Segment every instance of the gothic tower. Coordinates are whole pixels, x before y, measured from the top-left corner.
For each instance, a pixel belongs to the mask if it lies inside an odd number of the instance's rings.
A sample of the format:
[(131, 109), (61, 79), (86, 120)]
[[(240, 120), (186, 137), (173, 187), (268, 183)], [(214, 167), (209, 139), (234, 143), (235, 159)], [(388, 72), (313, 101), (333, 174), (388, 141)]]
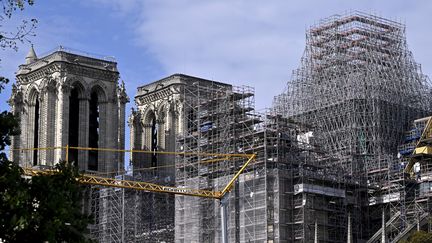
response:
[[(138, 88), (135, 100), (137, 110), (133, 110), (129, 119), (131, 148), (135, 150), (156, 151), (151, 153), (137, 152), (132, 154), (131, 161), (134, 171), (134, 180), (140, 180), (166, 186), (174, 186), (178, 188), (188, 188), (213, 190), (226, 185), (231, 178), (235, 161), (223, 159), (223, 164), (213, 163), (217, 160), (215, 154), (242, 153), (247, 146), (245, 140), (250, 138), (243, 132), (252, 130), (253, 121), (246, 119), (246, 113), (253, 110), (252, 93), (228, 84), (181, 74), (174, 74), (170, 76)], [(131, 194), (128, 200), (132, 201), (126, 212), (129, 224), (126, 228), (131, 229), (127, 238), (135, 237), (140, 242), (221, 242), (218, 224), (219, 206), (214, 200), (203, 200), (193, 197), (143, 192)], [(232, 242), (239, 238), (239, 192), (236, 188), (232, 194), (230, 208), (230, 230), (238, 232), (232, 235)], [(176, 155), (168, 153), (176, 151)]]
[(9, 101), (13, 113), (20, 118), (21, 135), (13, 137), (12, 145), (13, 149), (46, 148), (56, 148), (43, 150), (13, 150), (11, 154), (11, 160), (25, 166), (51, 166), (60, 161), (66, 159), (66, 146), (72, 147), (68, 152), (68, 160), (78, 164), (81, 170), (100, 171), (104, 172), (122, 170), (124, 158), (122, 153), (72, 149), (77, 147), (124, 149), (125, 135), (125, 105), (129, 100), (125, 91), (124, 83), (118, 85), (119, 73), (117, 69), (117, 64), (113, 58), (97, 57), (60, 47), (38, 59), (32, 46), (27, 56), (25, 64), (20, 65), (16, 75), (16, 85), (13, 85), (12, 95)]

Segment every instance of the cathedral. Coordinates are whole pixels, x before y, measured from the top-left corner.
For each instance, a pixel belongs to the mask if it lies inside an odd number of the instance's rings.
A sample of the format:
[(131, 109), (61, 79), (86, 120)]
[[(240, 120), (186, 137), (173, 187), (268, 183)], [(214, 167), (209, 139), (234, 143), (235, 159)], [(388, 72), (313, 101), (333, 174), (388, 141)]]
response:
[[(86, 193), (91, 198), (83, 205), (95, 218), (95, 223), (89, 226), (91, 238), (100, 242), (265, 242), (380, 242), (400, 242), (416, 230), (432, 231), (430, 218), (432, 205), (432, 160), (431, 151), (432, 117), (425, 117), (432, 111), (430, 96), (432, 85), (408, 49), (404, 24), (356, 11), (345, 15), (335, 15), (310, 28), (306, 36), (306, 48), (299, 68), (287, 84), (287, 89), (275, 98), (271, 109), (262, 113), (255, 110), (254, 89), (181, 74), (175, 74), (138, 87), (128, 122), (130, 133), (130, 149), (125, 150), (126, 104), (129, 100), (114, 59), (60, 47), (39, 58), (32, 47), (17, 72), (9, 102), (12, 111), (20, 120), (21, 134), (12, 138), (10, 159), (22, 166), (40, 168), (49, 167), (64, 160), (74, 163), (82, 171), (119, 179), (171, 188), (219, 192), (228, 185), (233, 185), (222, 200), (227, 211), (220, 209), (220, 200), (167, 193), (157, 193), (134, 189), (91, 185)], [(247, 169), (241, 159), (229, 159), (238, 154), (254, 154), (255, 159)], [(417, 162), (416, 179), (410, 178), (404, 165), (408, 163), (412, 165)], [(132, 170), (125, 173), (125, 158)]]

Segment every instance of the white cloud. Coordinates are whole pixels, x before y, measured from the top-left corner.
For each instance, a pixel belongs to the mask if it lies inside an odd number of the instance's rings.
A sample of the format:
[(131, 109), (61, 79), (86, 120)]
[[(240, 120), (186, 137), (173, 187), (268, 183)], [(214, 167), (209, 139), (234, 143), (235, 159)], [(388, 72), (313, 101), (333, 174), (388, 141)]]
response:
[(267, 5), (258, 2), (226, 1), (168, 1), (166, 2), (152, 2), (142, 6), (141, 18), (137, 24), (137, 43), (152, 53), (161, 63), (168, 74), (179, 72), (239, 85), (249, 85), (256, 88), (256, 103), (259, 108), (270, 105), (273, 96), (279, 93), (284, 88), (286, 80), (290, 77), (290, 61), (298, 60), (304, 48), (303, 39), (304, 35), (292, 35), (289, 29), (295, 27), (291, 21), (282, 21), (286, 4), (280, 1), (283, 6)]
[[(108, 16), (116, 18), (124, 24), (124, 28), (133, 33), (137, 50), (149, 53), (157, 60), (167, 76), (173, 73), (183, 73), (240, 85), (249, 85), (256, 88), (256, 102), (258, 108), (270, 106), (273, 96), (279, 94), (285, 87), (286, 82), (291, 76), (292, 71), (299, 66), (301, 56), (305, 46), (305, 32), (308, 26), (318, 22), (321, 18), (351, 10), (373, 11), (385, 17), (406, 19), (409, 36), (408, 42), (413, 49), (414, 55), (426, 67), (432, 66), (429, 58), (432, 54), (428, 47), (427, 38), (422, 38), (427, 32), (431, 5), (423, 2), (415, 2), (408, 4), (404, 1), (366, 1), (352, 2), (339, 0), (327, 1), (287, 1), (283, 0), (265, 1), (243, 1), (221, 0), (215, 1), (181, 0), (170, 1), (150, 0), (145, 1), (137, 0), (93, 0), (80, 3), (90, 8), (105, 8)], [(52, 21), (42, 28), (43, 32), (38, 34), (38, 38), (35, 42), (38, 47), (37, 51), (62, 43), (78, 49), (88, 50), (89, 46), (80, 46), (80, 38), (84, 38), (77, 27), (69, 23), (68, 16), (48, 16)], [(153, 80), (128, 80), (135, 85), (139, 82), (148, 82)], [(112, 39), (122, 38), (113, 32)], [(128, 91), (133, 97), (134, 87)], [(426, 73), (432, 68), (425, 68)]]
[(292, 71), (299, 66), (301, 56), (305, 46), (305, 32), (308, 26), (318, 22), (322, 18), (352, 10), (360, 10), (368, 12), (383, 14), (391, 18), (395, 17), (408, 18), (412, 17), (413, 11), (422, 16), (429, 16), (427, 7), (423, 8), (417, 3), (408, 5), (403, 1), (364, 1), (355, 3), (346, 1), (311, 1), (307, 0), (298, 2), (278, 0), (272, 1), (203, 1), (187, 0), (165, 1), (138, 1), (130, 0), (122, 4), (117, 1), (103, 0), (95, 0), (106, 4), (126, 18), (137, 14), (132, 23), (135, 31), (137, 45), (154, 55), (165, 70), (167, 75), (179, 72), (239, 85), (243, 84), (252, 86), (256, 88), (256, 101), (258, 108), (270, 106), (273, 96), (280, 93), (285, 87), (286, 82), (291, 76)]

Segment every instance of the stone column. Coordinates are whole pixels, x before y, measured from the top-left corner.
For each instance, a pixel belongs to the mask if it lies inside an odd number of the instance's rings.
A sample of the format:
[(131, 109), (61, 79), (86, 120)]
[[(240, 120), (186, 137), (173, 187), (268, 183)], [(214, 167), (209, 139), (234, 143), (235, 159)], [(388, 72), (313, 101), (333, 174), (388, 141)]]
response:
[[(100, 142), (99, 148), (103, 148), (116, 149), (118, 148), (118, 112), (116, 102), (110, 100), (110, 101), (100, 105), (100, 121), (104, 120), (106, 121), (102, 123), (106, 126), (104, 130), (104, 136), (101, 131), (99, 137), (99, 141), (104, 143), (103, 147)], [(99, 151), (99, 153), (104, 160), (102, 161), (104, 167), (103, 171), (108, 172), (112, 172), (117, 171), (117, 167), (118, 162), (116, 154), (119, 152), (109, 151)], [(106, 108), (102, 108), (103, 105)]]
[[(50, 87), (48, 91), (48, 105), (47, 124), (48, 128), (47, 130), (46, 145), (49, 147), (55, 147), (56, 127), (58, 126), (56, 122), (56, 115), (57, 97), (57, 93), (55, 87)], [(56, 151), (54, 149), (52, 150), (47, 151), (46, 157), (46, 161), (48, 165), (52, 166), (58, 162), (59, 161), (55, 161), (55, 156), (54, 156)]]
[[(88, 147), (89, 141), (88, 142), (89, 134), (89, 101), (88, 97), (83, 97), (79, 99), (79, 115), (79, 120), (78, 143), (78, 147)], [(88, 168), (88, 151), (82, 150), (78, 150), (78, 165), (81, 171), (82, 170), (87, 170)]]
[[(101, 148), (107, 148), (107, 144), (109, 137), (109, 132), (107, 129), (107, 123), (111, 123), (111, 121), (108, 121), (107, 113), (108, 103), (106, 102), (102, 102), (100, 103), (99, 104), (99, 134), (98, 147)], [(105, 160), (107, 159), (106, 152), (100, 151), (99, 150), (98, 157), (98, 171), (105, 172), (109, 169), (107, 163), (113, 162), (111, 161), (109, 162)], [(111, 117), (108, 119), (112, 119)]]
[[(40, 114), (40, 128), (39, 147), (44, 148), (50, 148), (54, 147), (55, 133), (55, 129), (56, 125), (55, 120), (55, 116), (56, 96), (55, 89), (51, 87), (46, 87), (41, 93)], [(54, 149), (48, 149), (46, 150), (40, 150), (39, 153), (40, 160), (40, 164), (45, 165), (54, 165)]]
[[(65, 147), (68, 145), (69, 137), (68, 131), (69, 125), (69, 99), (71, 88), (72, 87), (66, 84), (62, 84), (60, 88), (59, 97), (59, 102), (57, 108), (57, 113), (56, 122), (58, 126), (57, 131), (56, 142), (56, 146)], [(66, 160), (66, 149), (61, 149), (56, 156), (58, 160)]]
[[(132, 113), (129, 122), (129, 126), (131, 127), (130, 134), (131, 134), (130, 141), (130, 145), (131, 149), (136, 150), (141, 150), (143, 147), (143, 130), (142, 126), (140, 113), (132, 111)], [(138, 153), (132, 153), (130, 158), (134, 166), (134, 167), (139, 168), (139, 164), (140, 158), (143, 158), (142, 154)]]
[[(28, 111), (27, 124), (27, 128), (23, 131), (25, 138), (26, 144), (26, 148), (34, 148), (35, 129), (35, 105), (36, 101), (31, 102), (29, 100)], [(25, 157), (24, 163), (27, 165), (33, 165), (33, 160), (34, 152), (30, 150), (25, 152), (26, 156)], [(39, 102), (39, 111), (41, 108), (41, 101), (38, 96)], [(39, 121), (40, 121), (40, 115), (39, 117)], [(39, 122), (39, 127), (41, 125)]]
[[(129, 116), (128, 123), (129, 128), (130, 132), (130, 137), (129, 146), (131, 150), (132, 150), (136, 149), (136, 138), (140, 136), (137, 133), (137, 128), (136, 126), (134, 110), (132, 110), (132, 114)], [(133, 165), (134, 154), (132, 153), (131, 152), (129, 160)]]
[[(46, 145), (47, 128), (48, 125), (47, 122), (48, 104), (48, 92), (46, 88), (46, 86), (41, 92), (39, 96), (40, 100), (39, 107), (39, 143), (38, 147), (43, 148), (49, 147)], [(45, 150), (38, 150), (38, 165), (46, 165), (46, 155), (47, 151)]]
[[(109, 114), (109, 117), (112, 117), (113, 121), (110, 124), (110, 129), (109, 127), (110, 135), (111, 139), (110, 140), (109, 148), (118, 149), (119, 149), (120, 142), (120, 138), (119, 125), (121, 121), (120, 120), (120, 116), (119, 112), (120, 112), (118, 104), (117, 99), (114, 99), (112, 103), (110, 104), (110, 108), (111, 114)], [(110, 167), (111, 167), (109, 171), (119, 171), (121, 167), (122, 168), (124, 167), (122, 162), (119, 159), (123, 153), (123, 152), (116, 151), (114, 152), (110, 152), (109, 154), (110, 158), (111, 159), (106, 162), (110, 161)]]
[[(158, 127), (157, 139), (158, 139), (157, 147), (157, 151), (161, 151), (159, 152), (165, 151), (166, 146), (165, 141), (165, 135), (166, 137), (165, 130), (165, 117), (161, 116), (157, 121)], [(164, 166), (168, 165), (169, 161), (167, 161), (167, 156), (164, 154), (157, 154), (157, 166)], [(159, 175), (159, 176), (164, 177), (166, 176), (167, 168), (161, 168), (163, 169), (158, 169), (154, 171), (160, 174)]]
[[(9, 103), (11, 107), (11, 112), (16, 118), (20, 119), (20, 131), (25, 131), (22, 129), (26, 127), (25, 123), (25, 119), (23, 119), (24, 115), (23, 101), (22, 92), (18, 92), (16, 87), (14, 84), (12, 87), (12, 95), (8, 102), (10, 102)], [(19, 163), (24, 158), (21, 158), (22, 151), (18, 150), (11, 150), (10, 153), (10, 160), (16, 163)], [(16, 135), (11, 138), (11, 144), (10, 148), (13, 149), (21, 149), (22, 144), (21, 143), (21, 135)]]
[[(129, 100), (125, 98), (120, 96), (118, 100), (118, 121), (119, 119), (118, 128), (118, 149), (122, 149), (121, 150), (125, 149), (125, 118), (126, 120), (125, 111), (125, 105), (128, 101)], [(117, 169), (123, 171), (124, 169), (125, 158), (125, 154), (126, 153), (122, 152), (118, 154), (119, 168)], [(132, 137), (131, 140), (132, 142)]]
[[(134, 140), (135, 142), (136, 136), (136, 130), (133, 121), (132, 122), (129, 118), (128, 124), (130, 132), (129, 137), (129, 147), (132, 151), (134, 149), (135, 145)], [(129, 165), (133, 165), (133, 160), (134, 156), (133, 153), (129, 153), (128, 159), (128, 163)]]
[[(21, 131), (21, 136), (20, 134), (22, 144), (21, 145), (22, 148), (30, 148), (34, 146), (29, 142), (33, 139), (32, 133), (33, 127), (34, 124), (32, 119), (34, 112), (34, 105), (32, 105), (30, 101), (27, 101), (24, 107), (25, 110), (21, 119), (21, 120), (25, 122), (21, 125), (22, 130)], [(20, 162), (20, 164), (29, 166), (32, 165), (31, 156), (31, 151), (22, 151), (22, 159)]]

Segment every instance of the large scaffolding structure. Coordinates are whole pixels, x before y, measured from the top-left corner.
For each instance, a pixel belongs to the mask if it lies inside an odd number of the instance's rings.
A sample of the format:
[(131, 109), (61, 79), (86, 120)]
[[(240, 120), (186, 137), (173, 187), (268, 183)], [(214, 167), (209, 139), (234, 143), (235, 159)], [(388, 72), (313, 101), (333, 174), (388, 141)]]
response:
[(369, 177), (385, 178), (387, 161), (393, 157), (410, 120), (421, 117), (425, 112), (430, 111), (429, 80), (421, 71), (420, 65), (415, 62), (411, 53), (408, 49), (405, 36), (405, 28), (404, 24), (359, 12), (353, 12), (346, 15), (337, 15), (321, 20), (319, 24), (310, 28), (306, 35), (306, 48), (299, 68), (293, 72), (293, 78), (288, 82), (286, 91), (274, 99), (274, 108), (292, 119), (311, 124), (321, 135), (317, 143), (338, 157), (337, 165), (341, 166), (348, 172), (366, 179), (366, 171)]
[[(318, 225), (316, 240), (332, 242), (345, 242), (349, 234), (357, 239), (365, 239), (362, 234), (360, 210), (361, 206), (354, 195), (367, 193), (350, 176), (346, 177), (342, 171), (323, 167), (332, 157), (324, 154), (310, 141), (313, 137), (309, 127), (296, 123), (292, 120), (272, 111), (262, 114), (253, 111), (253, 92), (247, 88), (203, 87), (197, 83), (193, 86), (185, 86), (183, 92), (185, 93), (183, 106), (184, 128), (183, 134), (177, 138), (176, 152), (237, 153), (256, 153), (256, 160), (239, 178), (228, 198), (228, 237), (230, 242), (308, 242), (314, 239), (314, 225)], [(175, 238), (176, 242), (221, 242), (219, 206), (212, 201), (181, 196), (176, 196)], [(185, 156), (176, 156), (176, 187), (188, 187), (213, 190), (226, 183), (233, 172), (233, 168), (238, 168), (237, 163), (196, 163), (196, 161), (213, 161), (213, 157)], [(349, 214), (352, 214), (352, 227), (348, 233)]]
[[(301, 124), (295, 123), (290, 119), (268, 110), (265, 114), (256, 114), (260, 121), (254, 125), (254, 132), (250, 134), (254, 141), (252, 149), (257, 156), (256, 161), (239, 179), (240, 200), (239, 198), (241, 220), (239, 233), (241, 242), (309, 242), (316, 239), (322, 242), (346, 242), (348, 235), (353, 236), (357, 239), (365, 239), (361, 237), (360, 210), (359, 204), (353, 194), (360, 191), (359, 185), (349, 176), (334, 168), (327, 168), (320, 166), (326, 160), (333, 159), (311, 143), (313, 138), (308, 126)], [(353, 226), (348, 233), (348, 214), (351, 214)], [(367, 193), (363, 187), (362, 194)]]
[[(351, 196), (354, 192), (358, 193), (360, 187), (341, 172), (321, 166), (333, 160), (331, 156), (325, 155), (309, 140), (314, 139), (309, 127), (303, 125), (272, 111), (260, 115), (254, 111), (254, 91), (249, 87), (234, 87), (230, 85), (182, 76), (187, 80), (175, 89), (181, 104), (179, 111), (179, 133), (175, 140), (175, 184), (176, 188), (189, 188), (214, 191), (221, 190), (244, 161), (217, 158), (211, 154), (256, 154), (256, 161), (241, 175), (226, 199), (228, 206), (228, 239), (233, 242), (279, 242), (283, 241), (298, 242), (306, 242), (312, 240), (312, 232), (317, 224), (317, 238), (321, 241), (344, 242), (349, 234), (347, 227), (350, 213), (354, 227), (349, 231), (358, 239), (362, 239), (358, 198)], [(149, 229), (145, 235), (141, 234), (136, 240), (159, 241), (170, 238), (173, 232), (165, 229), (174, 229), (174, 241), (179, 242), (221, 242), (220, 205), (213, 200), (177, 195), (175, 199), (175, 217), (173, 222), (169, 213), (158, 218), (147, 218), (137, 215), (140, 222), (133, 225)], [(166, 204), (150, 205), (149, 201), (135, 200), (134, 211), (147, 210), (155, 212)], [(153, 180), (162, 180), (159, 176), (153, 172)], [(316, 215), (320, 219), (314, 221), (310, 214)], [(161, 225), (152, 229), (147, 224)], [(300, 200), (301, 204), (295, 205), (294, 200)], [(128, 217), (128, 222), (135, 217)]]
[[(313, 128), (316, 143), (337, 160), (325, 161), (323, 165), (339, 167), (351, 175), (362, 185), (368, 185), (369, 199), (357, 194), (358, 200), (372, 205), (383, 204), (379, 200), (384, 200), (383, 191), (391, 179), (389, 175), (396, 161), (397, 147), (402, 141), (410, 121), (424, 116), (431, 111), (430, 82), (427, 76), (422, 74), (420, 65), (415, 62), (412, 54), (408, 49), (405, 34), (405, 26), (401, 23), (356, 11), (343, 15), (335, 15), (322, 20), (316, 25), (311, 27), (306, 34), (306, 46), (300, 67), (293, 72), (292, 79), (288, 81), (286, 90), (274, 99), (273, 107), (278, 112), (295, 121), (310, 124)], [(366, 236), (373, 234), (380, 226), (380, 214), (371, 213), (368, 215), (378, 215), (375, 222), (372, 216), (369, 220), (370, 229), (365, 231)], [(364, 210), (373, 210), (372, 206)]]
[[(176, 139), (176, 152), (197, 153), (196, 155), (176, 155), (176, 187), (182, 187), (211, 190), (218, 190), (227, 185), (235, 171), (239, 169), (244, 162), (240, 160), (229, 160), (217, 158), (211, 155), (202, 155), (202, 153), (235, 154), (241, 154), (251, 147), (251, 140), (247, 140), (244, 136), (252, 132), (255, 118), (248, 113), (254, 110), (253, 89), (249, 87), (234, 87), (224, 84), (195, 82), (182, 87), (183, 104), (181, 117), (183, 130)], [(193, 198), (177, 195), (175, 203), (176, 212), (175, 219), (175, 242), (221, 242), (220, 219), (219, 206), (214, 200)], [(236, 229), (239, 225), (239, 195), (238, 182), (235, 182), (233, 191), (229, 193), (228, 204), (228, 234), (230, 241), (235, 241), (240, 237)]]

